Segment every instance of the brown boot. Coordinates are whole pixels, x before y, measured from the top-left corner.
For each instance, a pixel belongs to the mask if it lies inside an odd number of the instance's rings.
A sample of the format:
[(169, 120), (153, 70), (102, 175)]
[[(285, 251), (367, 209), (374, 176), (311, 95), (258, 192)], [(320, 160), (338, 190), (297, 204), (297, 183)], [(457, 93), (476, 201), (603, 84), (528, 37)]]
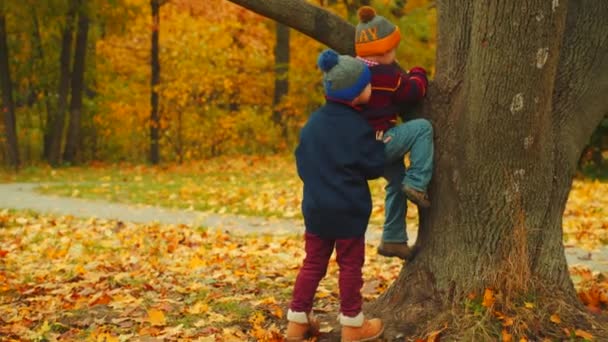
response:
[(339, 318), (342, 325), (341, 336), (341, 342), (355, 342), (374, 341), (382, 336), (384, 329), (382, 321), (377, 318), (366, 320), (361, 312), (355, 317), (350, 317), (340, 314)]
[(402, 191), (406, 194), (407, 198), (421, 208), (427, 208), (431, 205), (430, 201), (426, 192), (417, 190), (408, 186), (403, 185), (405, 186), (402, 187)]
[(408, 260), (413, 254), (413, 249), (407, 246), (407, 242), (397, 243), (391, 243), (382, 241), (377, 249), (378, 254), (387, 257), (397, 257), (403, 260)]
[(289, 309), (287, 314), (288, 324), (286, 334), (286, 342), (298, 342), (305, 341), (319, 334), (319, 330), (320, 326), (319, 322), (310, 314), (303, 312), (294, 312)]

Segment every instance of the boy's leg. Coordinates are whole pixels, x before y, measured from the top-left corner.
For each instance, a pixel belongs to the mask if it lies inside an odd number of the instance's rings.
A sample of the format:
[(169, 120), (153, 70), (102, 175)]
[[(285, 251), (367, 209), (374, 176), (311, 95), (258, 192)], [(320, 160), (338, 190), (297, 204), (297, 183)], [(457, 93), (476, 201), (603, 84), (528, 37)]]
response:
[(329, 259), (333, 251), (335, 241), (322, 239), (314, 234), (305, 233), (305, 249), (306, 255), (302, 266), (295, 281), (293, 296), (290, 309), (295, 312), (304, 312), (309, 313), (312, 309), (314, 297), (319, 283), (326, 274)]
[(406, 217), (407, 205), (405, 193), (401, 189), (403, 180), (405, 173), (405, 168), (403, 162), (398, 160), (386, 165), (385, 173), (384, 177), (387, 179), (385, 205), (385, 220), (381, 243), (378, 247), (378, 254), (388, 257), (398, 257), (405, 260), (409, 258), (411, 254), (411, 249), (407, 246)]
[(405, 176), (405, 167), (402, 159), (390, 162), (386, 165), (384, 177), (387, 181), (385, 188), (386, 195), (385, 200), (385, 219), (382, 237), (382, 242), (395, 243), (407, 243), (406, 222), (407, 203), (405, 195), (401, 189), (403, 180)]
[(294, 287), (293, 297), (288, 311), (287, 318), (289, 322), (286, 334), (286, 341), (301, 341), (310, 336), (318, 334), (319, 324), (312, 316), (312, 309), (314, 297), (319, 283), (326, 273), (328, 262), (333, 251), (335, 240), (324, 240), (313, 234), (305, 233), (305, 249), (306, 255), (302, 266), (298, 274)]
[(365, 257), (365, 236), (348, 239), (340, 239), (336, 240), (336, 248), (337, 262), (339, 266), (340, 313), (350, 317), (355, 317), (361, 312), (362, 304), (362, 300), (361, 289), (363, 285), (362, 269)]
[(365, 257), (365, 238), (363, 236), (357, 238), (336, 240), (336, 245), (337, 261), (339, 265), (340, 312), (339, 318), (342, 325), (342, 341), (367, 341), (382, 335), (384, 328), (381, 320), (377, 319), (366, 319), (362, 312), (362, 300), (361, 289), (363, 285), (362, 269)]
[(433, 131), (432, 126), (428, 120), (424, 119), (415, 119), (396, 126), (387, 131), (385, 136), (391, 136), (391, 140), (386, 144), (385, 149), (388, 160), (394, 160), (402, 158), (409, 150), (410, 153), (410, 166), (407, 171), (403, 181), (403, 185), (422, 192), (426, 191), (432, 175), (433, 161)]

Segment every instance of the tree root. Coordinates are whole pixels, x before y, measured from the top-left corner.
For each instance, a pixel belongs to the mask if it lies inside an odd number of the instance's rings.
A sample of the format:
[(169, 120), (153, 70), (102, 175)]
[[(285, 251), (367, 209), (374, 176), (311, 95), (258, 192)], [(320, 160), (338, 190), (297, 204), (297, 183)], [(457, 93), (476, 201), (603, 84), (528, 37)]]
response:
[[(446, 296), (429, 286), (431, 281), (422, 286), (421, 281), (431, 280), (423, 276), (416, 279), (411, 279), (407, 288), (392, 288), (365, 309), (372, 315), (382, 318), (386, 324), (385, 337), (387, 341), (397, 340), (415, 341), (420, 339), (433, 341), (432, 337), (440, 336), (442, 341), (519, 341), (523, 338), (529, 341), (582, 341), (586, 340), (601, 341), (608, 340), (608, 313), (596, 314), (590, 313), (578, 300), (553, 288), (543, 288), (529, 289), (523, 294), (506, 294), (498, 290), (484, 289), (477, 292), (458, 296)], [(405, 285), (409, 282), (398, 282)]]

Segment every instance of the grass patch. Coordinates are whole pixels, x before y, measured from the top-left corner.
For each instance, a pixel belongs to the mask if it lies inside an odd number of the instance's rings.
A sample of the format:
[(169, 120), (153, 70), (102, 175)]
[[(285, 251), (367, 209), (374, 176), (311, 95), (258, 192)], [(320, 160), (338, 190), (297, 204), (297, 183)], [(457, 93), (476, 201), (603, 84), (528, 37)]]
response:
[[(223, 157), (180, 165), (157, 167), (138, 165), (115, 164), (51, 169), (47, 167), (33, 167), (27, 168), (16, 174), (0, 173), (0, 181), (9, 182), (38, 182), (44, 184), (38, 189), (41, 193), (87, 199), (101, 199), (120, 203), (154, 205), (170, 208), (206, 211), (222, 214), (234, 214), (252, 216), (286, 218), (301, 218), (301, 208), (302, 185), (297, 173), (293, 156), (289, 155), (256, 157), (249, 156), (235, 157)], [(374, 207), (372, 221), (380, 225), (383, 219), (384, 180), (371, 181)], [(415, 209), (410, 209), (410, 216), (415, 217)]]

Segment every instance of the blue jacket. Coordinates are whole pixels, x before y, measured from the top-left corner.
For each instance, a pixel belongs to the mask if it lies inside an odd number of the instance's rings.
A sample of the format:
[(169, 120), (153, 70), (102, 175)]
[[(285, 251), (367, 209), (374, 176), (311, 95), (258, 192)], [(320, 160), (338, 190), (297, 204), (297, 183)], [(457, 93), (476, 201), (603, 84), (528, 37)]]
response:
[(299, 144), (295, 153), (298, 173), (304, 184), (303, 193), (302, 209), (307, 232), (312, 233), (323, 238), (336, 239), (360, 237), (365, 234), (372, 208), (371, 197), (367, 180), (382, 176), (385, 160), (383, 142), (375, 140), (375, 133), (359, 112), (349, 105), (328, 100), (325, 105), (312, 114), (301, 131)]

